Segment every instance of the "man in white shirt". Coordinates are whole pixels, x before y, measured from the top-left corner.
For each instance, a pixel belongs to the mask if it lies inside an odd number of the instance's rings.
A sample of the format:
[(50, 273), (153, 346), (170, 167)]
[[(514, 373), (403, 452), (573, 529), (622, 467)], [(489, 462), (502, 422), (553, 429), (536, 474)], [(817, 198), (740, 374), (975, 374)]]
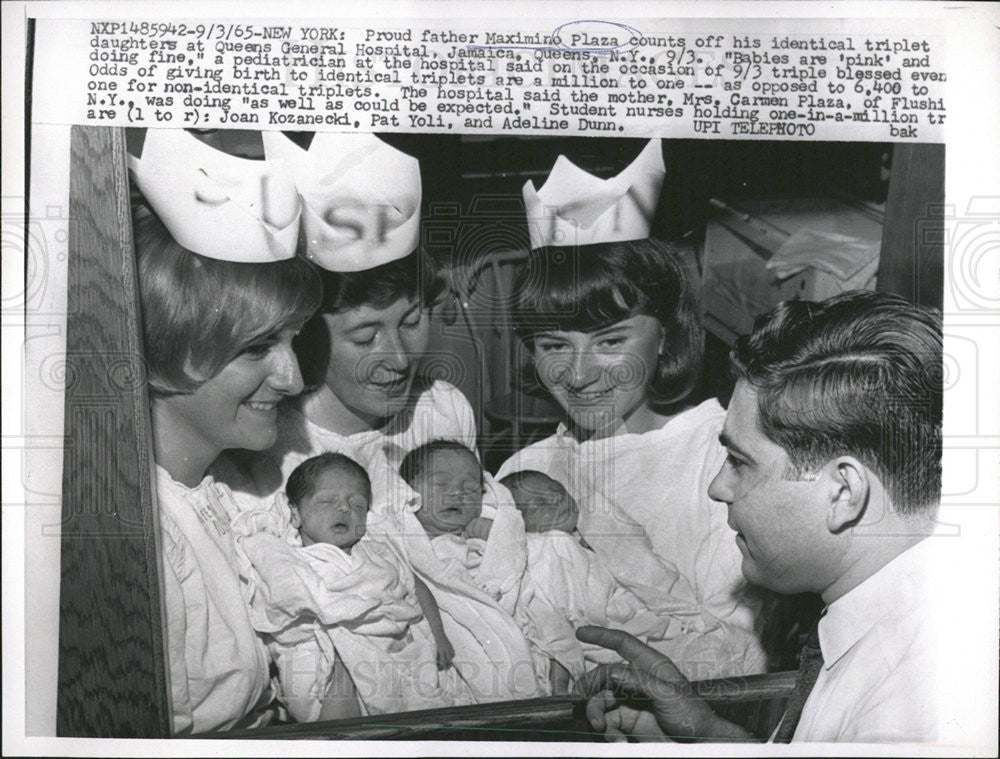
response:
[[(818, 646), (804, 650), (798, 681), (774, 741), (930, 742), (937, 737), (935, 650), (925, 574), (938, 541), (925, 539), (933, 532), (940, 495), (942, 336), (939, 315), (888, 295), (855, 291), (819, 303), (785, 302), (758, 320), (753, 333), (738, 340), (731, 357), (738, 379), (720, 438), (728, 457), (709, 488), (710, 497), (728, 506), (728, 521), (742, 554), (742, 572), (749, 581), (783, 593), (818, 592), (828, 606), (818, 626)], [(593, 627), (578, 630), (579, 638), (615, 649), (630, 663), (600, 667), (587, 674), (588, 716), (594, 727), (610, 736), (702, 740), (750, 740), (748, 732), (714, 714), (708, 704), (691, 694), (688, 684), (670, 660), (623, 633)], [(624, 691), (648, 695), (650, 708), (637, 708), (614, 695)]]

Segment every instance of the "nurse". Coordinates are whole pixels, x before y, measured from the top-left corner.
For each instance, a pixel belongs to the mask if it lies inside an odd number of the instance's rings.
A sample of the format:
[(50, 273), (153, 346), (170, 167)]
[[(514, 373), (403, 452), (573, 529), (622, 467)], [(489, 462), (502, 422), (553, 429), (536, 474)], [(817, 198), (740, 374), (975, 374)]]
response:
[(142, 146), (130, 144), (129, 167), (142, 197), (133, 198), (134, 235), (150, 397), (160, 535), (173, 732), (180, 735), (265, 724), (273, 714), (273, 695), (267, 650), (252, 629), (235, 569), (229, 525), (239, 508), (229, 489), (207, 474), (208, 467), (226, 449), (266, 450), (277, 439), (278, 402), (301, 391), (303, 387), (291, 340), (320, 303), (320, 284), (311, 264), (295, 256), (299, 220), (298, 199), (291, 180), (272, 164), (239, 159), (211, 148), (183, 130), (147, 130)]
[(302, 236), (307, 257), (317, 265), (323, 284), (322, 306), (295, 341), (307, 392), (281, 410), (279, 439), (266, 456), (272, 466), (262, 466), (258, 456), (248, 462), (232, 456), (217, 469), (238, 489), (262, 498), (276, 492), (294, 468), (308, 457), (327, 450), (345, 453), (367, 466), (374, 458), (396, 465), (406, 453), (433, 438), (455, 438), (474, 450), (476, 443), (475, 419), (469, 403), (458, 389), (443, 380), (429, 381), (418, 376), (417, 369), (430, 337), (429, 311), (444, 286), (431, 261), (416, 249), (419, 236), (420, 178), (418, 161), (368, 134), (316, 134), (307, 151), (280, 133), (263, 133), (267, 157), (288, 167), (301, 194), (303, 210)]
[[(505, 574), (490, 583), (473, 584), (465, 573), (438, 559), (414, 514), (420, 507), (419, 497), (400, 477), (397, 470), (406, 453), (434, 439), (450, 439), (476, 451), (476, 431), (473, 411), (461, 391), (443, 380), (424, 380), (416, 371), (429, 339), (429, 311), (443, 284), (430, 261), (417, 250), (419, 235), (420, 179), (418, 162), (371, 135), (319, 133), (306, 150), (280, 133), (263, 134), (266, 156), (290, 168), (303, 203), (302, 237), (306, 254), (320, 269), (324, 297), (319, 310), (295, 341), (307, 389), (298, 399), (279, 410), (277, 442), (263, 456), (241, 453), (222, 458), (213, 471), (231, 485), (246, 506), (267, 507), (298, 463), (328, 450), (349, 456), (365, 467), (372, 482), (372, 506), (368, 516), (368, 531), (392, 542), (436, 596), (448, 636), (457, 649), (456, 665), (479, 702), (540, 695), (530, 647), (511, 616), (525, 559), (512, 550)], [(519, 516), (502, 487), (486, 476), (482, 514), (524, 536)]]
[(676, 636), (651, 644), (669, 654), (687, 676), (696, 679), (764, 671), (764, 654), (754, 633), (754, 610), (742, 600), (740, 560), (724, 510), (707, 496), (708, 485), (726, 454), (717, 439), (726, 413), (714, 398), (693, 408), (683, 403), (699, 376), (704, 338), (698, 307), (684, 263), (669, 245), (646, 238), (664, 173), (659, 143), (654, 139), (627, 170), (608, 180), (595, 179), (560, 156), (546, 184), (538, 192), (530, 182), (524, 187), (533, 249), (515, 287), (514, 326), (532, 356), (539, 379), (565, 411), (566, 419), (554, 435), (518, 452), (499, 469), (498, 479), (521, 470), (540, 470), (562, 484), (581, 506), (580, 532), (613, 574), (651, 608), (660, 603), (655, 590), (674, 572), (685, 582), (672, 586), (689, 594), (693, 615), (684, 616)]

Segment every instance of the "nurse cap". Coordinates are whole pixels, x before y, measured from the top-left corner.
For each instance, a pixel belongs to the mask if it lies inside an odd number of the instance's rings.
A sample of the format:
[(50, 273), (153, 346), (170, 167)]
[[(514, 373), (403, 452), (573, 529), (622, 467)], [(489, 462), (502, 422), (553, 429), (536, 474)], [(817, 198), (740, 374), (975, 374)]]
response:
[(538, 191), (530, 179), (522, 189), (526, 209), (531, 249), (547, 246), (566, 246), (640, 239), (648, 237), (665, 175), (660, 139), (652, 139), (632, 163), (615, 177), (603, 180), (578, 167), (562, 154), (558, 157), (549, 176)]
[(207, 257), (234, 262), (264, 263), (290, 259), (296, 254), (300, 215), (299, 201), (293, 181), (286, 169), (271, 162), (243, 159), (213, 148), (182, 129), (147, 129), (140, 157), (128, 155), (128, 165), (137, 186), (176, 242), (188, 250)]
[(308, 150), (303, 149), (279, 132), (262, 132), (266, 158), (285, 164), (295, 182), (302, 200), (305, 255), (322, 268), (337, 272), (363, 271), (406, 256), (416, 249), (419, 238), (421, 187), (419, 162), (368, 133), (316, 133)]

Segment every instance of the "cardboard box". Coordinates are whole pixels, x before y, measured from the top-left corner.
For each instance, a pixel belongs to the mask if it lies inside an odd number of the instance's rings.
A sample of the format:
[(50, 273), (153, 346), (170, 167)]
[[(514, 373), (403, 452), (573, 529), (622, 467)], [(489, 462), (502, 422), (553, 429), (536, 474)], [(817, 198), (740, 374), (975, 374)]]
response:
[(862, 270), (846, 282), (825, 271), (810, 267), (781, 281), (765, 264), (793, 234), (802, 230), (845, 235), (878, 245), (881, 239), (882, 223), (877, 211), (853, 206), (832, 198), (785, 199), (730, 202), (711, 200), (717, 214), (708, 222), (702, 258), (702, 296), (706, 314), (706, 326), (713, 334), (731, 344), (737, 336), (751, 331), (755, 317), (785, 299), (821, 300), (847, 289), (874, 289), (877, 263)]

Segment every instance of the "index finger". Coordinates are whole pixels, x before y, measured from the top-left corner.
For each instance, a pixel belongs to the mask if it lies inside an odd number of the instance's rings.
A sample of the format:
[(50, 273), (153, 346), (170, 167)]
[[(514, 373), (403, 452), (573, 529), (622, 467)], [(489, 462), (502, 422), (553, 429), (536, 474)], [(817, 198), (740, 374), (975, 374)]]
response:
[(615, 651), (624, 659), (637, 668), (655, 675), (666, 667), (676, 669), (670, 659), (644, 643), (632, 635), (621, 630), (612, 629), (595, 626), (583, 626), (576, 629), (576, 636), (580, 641), (597, 645)]

